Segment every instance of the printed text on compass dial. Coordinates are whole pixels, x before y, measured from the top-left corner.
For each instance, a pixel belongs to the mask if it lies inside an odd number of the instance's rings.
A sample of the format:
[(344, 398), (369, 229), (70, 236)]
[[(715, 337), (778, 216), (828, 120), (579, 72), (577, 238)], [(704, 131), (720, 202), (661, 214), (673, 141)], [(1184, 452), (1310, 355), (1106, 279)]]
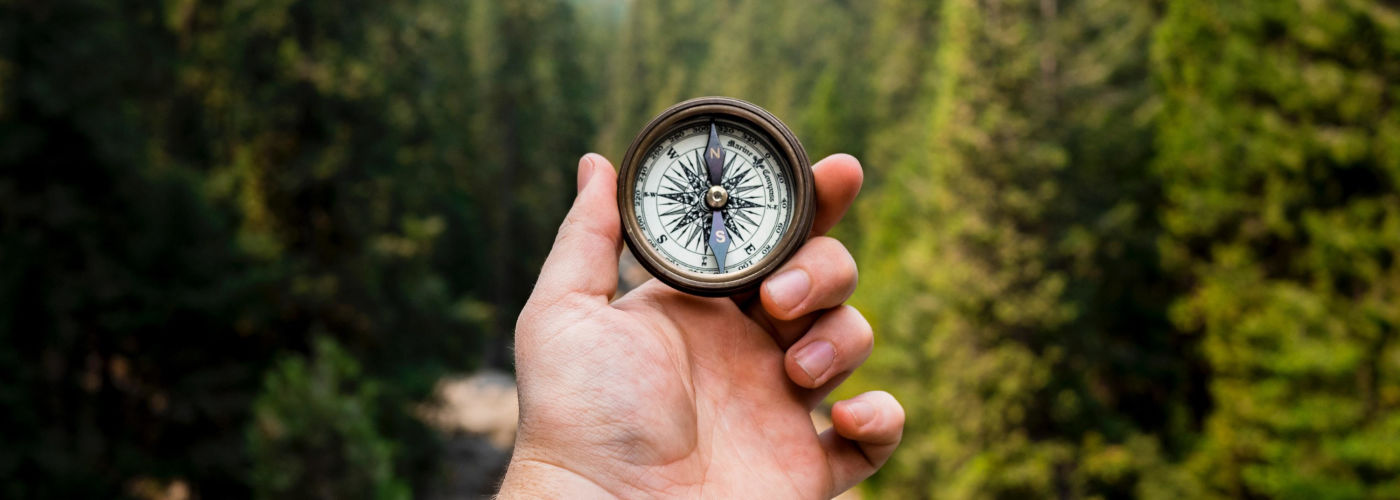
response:
[[(637, 175), (633, 203), (644, 238), (664, 259), (683, 270), (698, 274), (718, 274), (714, 256), (707, 243), (712, 218), (703, 198), (710, 185), (702, 155), (708, 139), (709, 125), (708, 121), (686, 126), (660, 139), (643, 159)], [(788, 227), (792, 211), (791, 182), (784, 173), (783, 161), (764, 140), (746, 127), (722, 120), (717, 122), (719, 139), (726, 153), (722, 185), (730, 196), (722, 215), (732, 239), (724, 273), (741, 271), (759, 262), (775, 248)]]

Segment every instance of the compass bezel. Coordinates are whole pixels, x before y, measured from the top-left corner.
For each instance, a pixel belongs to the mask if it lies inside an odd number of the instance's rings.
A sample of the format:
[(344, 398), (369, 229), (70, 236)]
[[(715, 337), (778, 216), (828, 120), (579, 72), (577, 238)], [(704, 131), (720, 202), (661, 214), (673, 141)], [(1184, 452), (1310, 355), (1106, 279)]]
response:
[[(800, 142), (790, 129), (771, 113), (752, 103), (728, 97), (702, 97), (681, 102), (660, 113), (641, 130), (628, 148), (621, 162), (618, 178), (617, 199), (624, 241), (639, 263), (659, 280), (680, 291), (701, 296), (730, 296), (740, 294), (757, 287), (763, 279), (783, 265), (808, 239), (815, 213), (814, 180), (809, 160)], [(714, 117), (743, 123), (763, 137), (782, 156), (785, 172), (792, 185), (793, 206), (788, 221), (788, 228), (770, 253), (749, 268), (735, 272), (710, 276), (698, 275), (677, 269), (663, 258), (647, 241), (640, 226), (633, 201), (636, 191), (637, 174), (647, 154), (658, 141), (695, 120)]]

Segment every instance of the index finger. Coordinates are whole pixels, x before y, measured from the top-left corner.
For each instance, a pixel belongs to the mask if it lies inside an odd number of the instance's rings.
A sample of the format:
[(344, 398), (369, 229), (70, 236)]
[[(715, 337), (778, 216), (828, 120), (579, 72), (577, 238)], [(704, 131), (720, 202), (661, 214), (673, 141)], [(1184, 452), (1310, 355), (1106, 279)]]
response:
[(849, 154), (836, 154), (827, 157), (812, 166), (815, 185), (816, 213), (809, 238), (823, 235), (839, 222), (857, 195), (863, 182), (863, 172), (860, 162)]

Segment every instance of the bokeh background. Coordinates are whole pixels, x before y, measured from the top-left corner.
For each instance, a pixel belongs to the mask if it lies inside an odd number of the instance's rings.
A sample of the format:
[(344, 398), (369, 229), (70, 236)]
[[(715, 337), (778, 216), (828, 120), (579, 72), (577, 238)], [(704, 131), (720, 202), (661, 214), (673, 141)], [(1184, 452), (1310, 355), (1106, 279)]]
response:
[(617, 158), (641, 126), (661, 109), (686, 98), (720, 93), (757, 102), (792, 125), (813, 158), (846, 151), (864, 160), (867, 187), (838, 230), (863, 270), (855, 302), (876, 327), (877, 352), (836, 396), (886, 388), (902, 400), (910, 415), (902, 448), (859, 492), (873, 498), (1400, 498), (1400, 5), (1369, 0), (352, 0), (0, 0), (0, 473), (3, 498), (460, 498), (490, 492), (513, 436), (510, 347), (513, 324), (572, 197), (576, 158), (590, 149)]

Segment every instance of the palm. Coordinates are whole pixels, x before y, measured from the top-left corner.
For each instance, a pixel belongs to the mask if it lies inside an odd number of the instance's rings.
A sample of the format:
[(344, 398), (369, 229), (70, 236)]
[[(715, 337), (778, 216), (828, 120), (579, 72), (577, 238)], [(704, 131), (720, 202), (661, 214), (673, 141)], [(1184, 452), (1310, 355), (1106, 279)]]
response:
[[(783, 352), (772, 337), (730, 300), (689, 297), (652, 281), (610, 306), (603, 306), (575, 329), (582, 335), (564, 332), (548, 348), (563, 357), (567, 353), (585, 353), (572, 362), (596, 370), (583, 390), (611, 403), (608, 414), (590, 411), (598, 401), (577, 401), (584, 406), (566, 412), (593, 418), (574, 419), (573, 425), (592, 427), (615, 449), (626, 450), (626, 462), (658, 489), (703, 490), (707, 496), (813, 497), (834, 488), (809, 415), (809, 392), (792, 384), (783, 373)], [(754, 484), (777, 490), (765, 496), (754, 490)], [(798, 476), (786, 473), (792, 470), (808, 471)]]

